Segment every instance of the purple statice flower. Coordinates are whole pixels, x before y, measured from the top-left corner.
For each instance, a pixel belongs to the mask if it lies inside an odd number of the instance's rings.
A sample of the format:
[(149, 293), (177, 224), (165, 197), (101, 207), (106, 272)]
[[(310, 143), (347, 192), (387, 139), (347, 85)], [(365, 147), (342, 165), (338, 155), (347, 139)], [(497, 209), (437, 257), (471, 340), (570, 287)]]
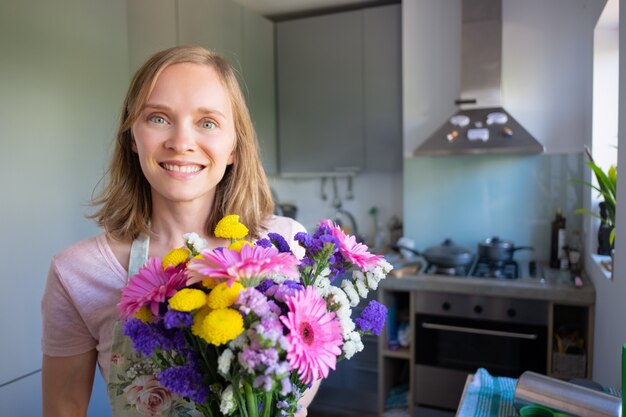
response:
[(268, 233), (268, 236), (273, 245), (282, 253), (291, 253), (291, 249), (289, 245), (286, 241), (283, 236), (277, 233)]
[(253, 387), (256, 388), (262, 387), (262, 389), (266, 392), (270, 392), (272, 389), (274, 384), (274, 380), (268, 375), (259, 375), (254, 379), (253, 383)]
[(136, 318), (132, 318), (124, 324), (123, 332), (126, 336), (130, 337), (134, 347), (137, 351), (146, 356), (151, 356), (155, 349), (168, 350), (174, 350), (181, 351), (185, 349), (186, 345), (183, 332), (178, 329), (167, 330), (161, 322), (156, 324), (147, 324)]
[(209, 394), (209, 390), (203, 382), (202, 376), (194, 366), (187, 365), (175, 367), (166, 369), (158, 373), (157, 377), (163, 386), (173, 392), (201, 404), (205, 402)]
[(264, 279), (260, 284), (255, 287), (258, 291), (265, 294), (267, 290), (275, 285), (275, 283), (270, 279)]
[(285, 280), (283, 283), (275, 285), (269, 288), (265, 293), (268, 297), (271, 297), (277, 301), (285, 303), (287, 299), (294, 295), (296, 293), (304, 288), (302, 284), (296, 281), (290, 280)]
[(251, 287), (246, 289), (240, 293), (236, 302), (239, 306), (238, 310), (246, 316), (253, 312), (257, 317), (262, 317), (268, 314), (270, 310), (266, 296), (255, 288)]
[(238, 355), (238, 360), (241, 365), (250, 373), (254, 373), (260, 363), (259, 353), (254, 349), (250, 347), (245, 347)]
[(181, 328), (189, 328), (193, 323), (193, 318), (190, 313), (173, 310), (168, 310), (165, 314), (163, 318), (164, 325), (166, 329)]
[(283, 336), (283, 327), (282, 323), (279, 318), (275, 315), (271, 314), (264, 317), (258, 322), (256, 323), (255, 328), (256, 333), (260, 335), (264, 340), (270, 341), (274, 343), (278, 341), (281, 336)]
[(363, 310), (360, 316), (355, 321), (356, 327), (362, 331), (371, 331), (374, 335), (379, 336), (382, 329), (385, 323), (387, 314), (387, 307), (379, 302), (372, 300), (368, 304)]
[(264, 239), (257, 240), (255, 244), (257, 246), (263, 247), (264, 248), (268, 248), (272, 246), (272, 242), (268, 239), (266, 238), (262, 238)]
[(306, 249), (307, 248), (312, 245), (311, 244), (312, 238), (307, 232), (299, 232), (294, 235), (294, 240), (296, 240), (300, 245)]

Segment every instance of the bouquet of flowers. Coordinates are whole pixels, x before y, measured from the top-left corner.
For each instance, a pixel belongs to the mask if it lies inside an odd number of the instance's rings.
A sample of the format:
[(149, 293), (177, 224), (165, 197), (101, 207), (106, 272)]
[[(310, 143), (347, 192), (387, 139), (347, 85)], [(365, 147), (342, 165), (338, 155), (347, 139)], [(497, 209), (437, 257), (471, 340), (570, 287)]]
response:
[[(230, 246), (212, 249), (195, 233), (185, 234), (186, 247), (174, 249), (162, 259), (150, 258), (142, 269), (128, 281), (118, 305), (126, 335), (130, 337), (134, 349), (149, 360), (162, 387), (192, 403), (197, 411), (206, 416), (236, 415), (244, 417), (293, 416), (298, 410), (298, 400), (314, 381), (325, 378), (341, 359), (349, 359), (363, 348), (361, 334), (379, 335), (386, 320), (386, 306), (371, 300), (356, 319), (351, 316), (352, 311), (393, 267), (381, 257), (370, 253), (367, 247), (328, 220), (322, 221), (312, 235), (303, 231), (293, 237), (306, 252), (301, 260), (293, 254), (284, 237), (275, 233), (253, 243), (244, 239), (249, 231), (236, 215), (229, 215), (219, 221), (214, 236), (230, 239)], [(344, 279), (339, 287), (330, 281), (352, 269), (352, 279)]]

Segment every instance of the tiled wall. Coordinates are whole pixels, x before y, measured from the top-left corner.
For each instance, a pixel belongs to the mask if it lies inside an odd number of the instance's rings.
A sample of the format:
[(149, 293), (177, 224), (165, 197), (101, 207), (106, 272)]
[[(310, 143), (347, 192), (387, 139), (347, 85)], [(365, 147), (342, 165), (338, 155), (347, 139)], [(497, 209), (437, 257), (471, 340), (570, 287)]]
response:
[(582, 186), (571, 182), (573, 178), (583, 178), (583, 154), (554, 154), (527, 156), (473, 156), (425, 157), (404, 159), (404, 207), (405, 235), (415, 240), (417, 250), (439, 244), (447, 237), (475, 253), (479, 241), (492, 236), (511, 241), (518, 246), (533, 245), (535, 254), (519, 252), (519, 260), (532, 256), (539, 260), (549, 259), (550, 226), (557, 207), (562, 209), (567, 221), (568, 239), (577, 244), (575, 232), (581, 233), (582, 228), (582, 217), (573, 213), (574, 209), (582, 206)]
[[(337, 178), (337, 195), (340, 199), (344, 209), (348, 211), (355, 217), (359, 234), (365, 238), (368, 244), (372, 242), (374, 223), (369, 211), (373, 207), (377, 207), (384, 231), (389, 220), (393, 215), (402, 219), (402, 174), (399, 170), (397, 173), (362, 173), (354, 177), (352, 185), (353, 199), (348, 199), (348, 180), (345, 176)], [(333, 207), (334, 192), (331, 178), (327, 178), (323, 185), (321, 178), (285, 178), (271, 177), (270, 184), (277, 194), (281, 202), (295, 204), (298, 208), (296, 219), (304, 225), (311, 232), (322, 218), (334, 218), (336, 211)], [(387, 233), (384, 239), (389, 239)]]

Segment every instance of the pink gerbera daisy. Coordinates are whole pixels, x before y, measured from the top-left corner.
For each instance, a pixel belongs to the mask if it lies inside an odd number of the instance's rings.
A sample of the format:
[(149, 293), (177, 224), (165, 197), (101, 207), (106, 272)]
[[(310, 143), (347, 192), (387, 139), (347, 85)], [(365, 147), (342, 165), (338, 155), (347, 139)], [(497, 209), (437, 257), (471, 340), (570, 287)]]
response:
[(254, 246), (244, 245), (240, 251), (226, 249), (208, 250), (201, 252), (201, 257), (192, 259), (187, 267), (188, 275), (187, 285), (191, 285), (209, 277), (227, 281), (229, 286), (237, 280), (260, 279), (274, 273), (296, 279), (299, 275), (298, 269), (299, 261), (292, 253), (281, 253), (274, 247), (264, 248), (260, 246)]
[(333, 235), (340, 243), (339, 251), (347, 260), (363, 269), (369, 269), (377, 264), (381, 260), (381, 256), (375, 255), (369, 252), (367, 246), (356, 241), (356, 237), (352, 235), (346, 235), (342, 229), (329, 220), (325, 220), (321, 222), (331, 229)]
[(335, 369), (337, 356), (342, 352), (340, 347), (343, 343), (342, 330), (339, 321), (334, 312), (328, 312), (325, 300), (319, 295), (314, 287), (307, 287), (303, 290), (298, 292), (286, 301), (290, 312), (280, 318), (289, 331), (287, 337), (290, 346), (287, 352), (287, 357), (291, 369), (297, 369), (301, 382), (310, 383), (317, 379), (327, 377), (330, 369)]
[(150, 258), (137, 274), (133, 275), (126, 286), (121, 290), (121, 299), (118, 306), (121, 316), (126, 319), (131, 317), (137, 313), (143, 306), (148, 306), (155, 317), (159, 315), (159, 303), (163, 302), (169, 297), (173, 296), (179, 289), (184, 288), (186, 279), (183, 271), (179, 269), (173, 268), (163, 269), (161, 260), (157, 258)]

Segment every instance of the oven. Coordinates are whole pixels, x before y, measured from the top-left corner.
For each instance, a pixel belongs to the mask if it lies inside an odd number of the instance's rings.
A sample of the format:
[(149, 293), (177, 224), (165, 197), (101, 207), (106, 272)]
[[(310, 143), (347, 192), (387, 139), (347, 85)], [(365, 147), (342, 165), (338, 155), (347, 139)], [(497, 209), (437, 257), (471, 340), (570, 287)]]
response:
[(416, 404), (452, 410), (456, 410), (468, 374), (482, 367), (492, 374), (499, 376), (519, 377), (523, 372), (529, 370), (545, 374), (547, 359), (547, 334), (548, 306), (545, 301), (452, 293), (417, 292), (414, 296), (416, 309), (415, 326), (415, 373), (414, 396)]

